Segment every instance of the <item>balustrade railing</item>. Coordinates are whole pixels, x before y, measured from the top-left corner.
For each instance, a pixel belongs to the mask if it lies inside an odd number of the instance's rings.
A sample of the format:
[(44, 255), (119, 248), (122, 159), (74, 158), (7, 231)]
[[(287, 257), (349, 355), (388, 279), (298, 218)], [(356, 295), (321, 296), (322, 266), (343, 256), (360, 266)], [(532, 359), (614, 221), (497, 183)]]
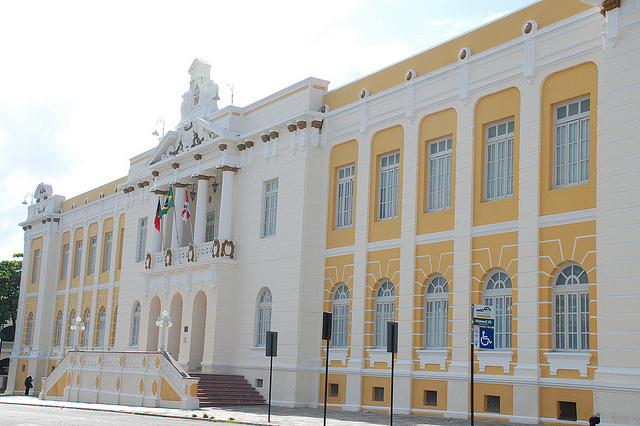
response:
[(160, 252), (148, 253), (145, 260), (145, 269), (150, 270), (160, 269), (173, 266), (186, 265), (193, 263), (209, 263), (219, 259), (230, 259), (232, 260), (236, 258), (235, 245), (232, 240), (216, 240), (212, 242), (197, 244), (191, 244), (187, 246), (178, 248), (170, 248)]

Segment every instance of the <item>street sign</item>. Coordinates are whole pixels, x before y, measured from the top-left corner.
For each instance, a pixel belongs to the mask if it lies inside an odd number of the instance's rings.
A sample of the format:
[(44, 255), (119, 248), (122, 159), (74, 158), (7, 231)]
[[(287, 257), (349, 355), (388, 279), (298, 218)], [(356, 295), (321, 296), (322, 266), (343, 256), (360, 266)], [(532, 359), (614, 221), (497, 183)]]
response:
[(494, 349), (494, 328), (478, 327), (479, 331), (478, 347), (481, 349)]
[(479, 318), (474, 318), (474, 326), (485, 327), (489, 327), (493, 328), (494, 326), (495, 320), (493, 319)]
[(494, 318), (493, 311), (493, 306), (487, 305), (481, 305), (475, 304), (474, 307), (474, 314), (473, 312), (474, 319), (477, 318), (481, 318), (490, 319)]

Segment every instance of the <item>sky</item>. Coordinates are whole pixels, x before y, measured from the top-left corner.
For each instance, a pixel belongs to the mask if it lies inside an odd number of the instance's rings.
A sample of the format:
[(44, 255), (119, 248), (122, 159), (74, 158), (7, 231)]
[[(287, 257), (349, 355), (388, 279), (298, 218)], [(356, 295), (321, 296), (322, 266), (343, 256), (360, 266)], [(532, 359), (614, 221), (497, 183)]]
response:
[(195, 57), (211, 63), (211, 77), (220, 87), (219, 109), (230, 104), (232, 87), (235, 105), (243, 107), (310, 76), (330, 81), (331, 90), (399, 61), (530, 4), (535, 0), (344, 0), (302, 1), (298, 0), (248, 1), (191, 0), (173, 1), (32, 1), (0, 1), (0, 121), (0, 190), (0, 261), (24, 250), (24, 234), (18, 224), (26, 219), (27, 209), (22, 203), (41, 181), (52, 185), (54, 193), (70, 198), (128, 174), (129, 159), (158, 145), (158, 139), (152, 135), (159, 118), (164, 119), (166, 130), (174, 129), (179, 122), (181, 98), (189, 84), (188, 70)]

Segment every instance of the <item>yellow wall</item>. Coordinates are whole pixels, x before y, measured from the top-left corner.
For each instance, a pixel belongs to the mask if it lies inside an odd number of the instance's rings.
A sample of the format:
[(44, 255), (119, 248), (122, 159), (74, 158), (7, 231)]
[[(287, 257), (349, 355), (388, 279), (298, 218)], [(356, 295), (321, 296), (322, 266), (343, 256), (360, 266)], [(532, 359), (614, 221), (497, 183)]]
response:
[(64, 201), (61, 205), (62, 212), (65, 212), (71, 209), (71, 205), (74, 204), (78, 207), (84, 204), (85, 199), (89, 198), (90, 203), (98, 199), (100, 193), (104, 193), (104, 196), (108, 196), (114, 193), (116, 186), (127, 181), (128, 177), (126, 176), (119, 179), (96, 188)]
[(336, 205), (337, 173), (339, 168), (355, 163), (354, 191), (353, 206), (353, 218), (355, 223), (357, 184), (357, 177), (358, 169), (357, 165), (358, 151), (358, 144), (356, 140), (352, 140), (335, 146), (331, 151), (330, 164), (330, 168), (331, 172), (330, 176), (328, 202), (327, 249), (331, 248), (349, 246), (354, 244), (355, 236), (355, 225), (345, 228), (335, 229), (336, 217)]
[[(596, 200), (596, 158), (597, 138), (598, 70), (595, 64), (589, 62), (551, 75), (545, 81), (542, 90), (541, 109), (541, 157), (540, 180), (540, 215), (546, 215), (595, 208)], [(553, 184), (554, 160), (553, 148), (554, 138), (553, 109), (555, 104), (585, 95), (590, 95), (589, 182), (583, 184), (554, 189)]]
[[(390, 406), (391, 382), (390, 377), (378, 377), (362, 376), (362, 405), (369, 406), (378, 406), (382, 408)], [(374, 387), (384, 387), (384, 401), (380, 402), (374, 400)], [(384, 409), (380, 411), (388, 411)]]
[(63, 233), (62, 238), (60, 249), (60, 258), (59, 271), (58, 278), (59, 276), (58, 290), (60, 291), (65, 290), (67, 280), (62, 278), (64, 257), (64, 246), (69, 244), (69, 254), (67, 262), (67, 278), (72, 274), (73, 253), (73, 249), (70, 244), (70, 232), (68, 231)]
[(67, 316), (64, 319), (64, 324), (66, 332), (65, 342), (65, 346), (69, 347), (73, 346), (74, 342), (69, 340), (71, 331), (70, 329), (72, 318), (71, 314), (74, 310), (77, 317), (80, 313), (78, 303), (78, 293), (70, 293), (69, 295)]
[(119, 287), (115, 287), (113, 291), (113, 297), (111, 315), (111, 327), (109, 339), (109, 347), (113, 347), (115, 343), (116, 329), (117, 318), (118, 312), (118, 307)]
[[(370, 200), (369, 205), (370, 210), (369, 215), (369, 241), (371, 242), (399, 238), (401, 229), (402, 193), (403, 169), (404, 159), (403, 161), (404, 129), (400, 126), (395, 126), (376, 133), (372, 139), (371, 166)], [(381, 156), (391, 153), (399, 150), (400, 163), (399, 168), (398, 199), (398, 214), (397, 218), (378, 221), (379, 178), (380, 160)]]
[(540, 395), (540, 417), (547, 418), (557, 419), (559, 414), (559, 401), (568, 402), (575, 402), (577, 410), (577, 420), (585, 422), (594, 414), (593, 407), (593, 392), (588, 390), (578, 390), (562, 388), (563, 389), (542, 387), (539, 389)]
[(597, 315), (596, 232), (596, 221), (590, 221), (571, 224), (541, 228), (539, 244), (539, 298), (540, 302), (539, 313), (539, 361), (541, 365), (541, 376), (546, 377), (555, 377), (577, 379), (581, 379), (577, 370), (557, 370), (557, 376), (550, 376), (548, 361), (542, 353), (552, 351), (553, 347), (553, 314), (552, 291), (553, 283), (556, 273), (569, 262), (579, 263), (587, 273), (589, 281), (589, 321), (591, 357), (588, 370), (588, 379), (592, 380), (594, 371), (598, 364)]
[[(345, 284), (349, 290), (349, 320), (348, 345), (349, 349), (347, 355), (347, 363), (350, 356), (352, 318), (353, 282), (354, 255), (346, 255), (326, 258), (325, 275), (324, 308), (324, 312), (332, 312), (332, 299), (335, 291), (339, 284)], [(333, 360), (330, 366), (338, 367), (342, 367), (342, 362), (338, 360)]]
[[(37, 293), (39, 289), (39, 282), (40, 276), (44, 273), (46, 274), (47, 271), (42, 271), (42, 261), (41, 261), (43, 253), (43, 237), (39, 237), (32, 240), (30, 257), (28, 271), (28, 277), (27, 294)], [(40, 253), (38, 269), (39, 270), (37, 279), (34, 283), (35, 258), (35, 254), (38, 249)]]
[[(474, 153), (474, 179), (473, 186), (474, 190), (473, 221), (474, 226), (516, 220), (518, 216), (519, 151), (520, 134), (519, 130), (520, 122), (520, 91), (515, 88), (510, 88), (503, 91), (485, 96), (478, 101), (475, 110)], [(485, 202), (485, 181), (486, 155), (485, 151), (486, 133), (486, 125), (514, 117), (514, 160), (513, 195), (508, 198)]]
[[(83, 240), (84, 232), (84, 228), (80, 227), (75, 230), (74, 235), (74, 240), (72, 245), (70, 248), (71, 251), (70, 256), (72, 259), (69, 272), (68, 273), (72, 276), (71, 283), (71, 288), (75, 288), (79, 287), (80, 280), (80, 276), (75, 276), (76, 263), (82, 261), (82, 259), (77, 259), (76, 255), (77, 253), (77, 246), (78, 242)], [(83, 241), (83, 245), (82, 254), (86, 253), (87, 248), (87, 244)]]
[[(453, 250), (454, 246), (453, 241), (440, 242), (416, 246), (416, 258), (414, 292), (414, 338), (413, 345), (415, 349), (422, 349), (424, 346), (424, 301), (426, 289), (429, 282), (435, 275), (442, 275), (448, 283), (449, 291), (449, 319), (453, 318), (451, 311), (453, 304)], [(424, 368), (420, 367), (419, 359), (417, 354), (414, 350), (414, 370), (440, 371), (440, 366), (436, 364), (426, 364)], [(449, 347), (451, 343), (452, 323), (450, 320), (448, 325), (449, 333)], [(446, 359), (451, 360), (451, 352)]]
[(110, 260), (105, 259), (106, 253), (106, 239), (107, 234), (112, 233), (111, 253), (111, 257), (115, 256), (117, 251), (117, 233), (113, 233), (114, 227), (114, 218), (109, 218), (104, 221), (103, 229), (101, 257), (100, 262), (96, 262), (100, 265), (99, 268), (99, 283), (101, 284), (109, 282), (110, 271), (103, 272), (105, 267), (105, 262)]
[(504, 384), (475, 383), (474, 400), (474, 409), (478, 412), (487, 412), (486, 407), (486, 396), (488, 395), (500, 397), (500, 414), (513, 415), (513, 386)]
[[(15, 390), (21, 393), (23, 393), (25, 389), (24, 382), (28, 375), (29, 361), (23, 359), (19, 359), (18, 362), (17, 374), (16, 375)], [(32, 391), (33, 393), (33, 388)]]
[[(327, 404), (345, 404), (346, 400), (346, 396), (347, 376), (340, 374), (329, 374), (328, 380), (327, 391)], [(320, 374), (320, 380), (319, 403), (324, 403), (325, 387), (325, 374)], [(331, 384), (338, 384), (338, 397), (331, 397)], [(336, 407), (328, 407), (331, 408), (338, 408)]]
[[(419, 234), (449, 230), (453, 230), (454, 224), (455, 194), (456, 147), (457, 112), (453, 109), (449, 109), (426, 116), (421, 123), (420, 128), (419, 162), (418, 179), (418, 191), (417, 232)], [(430, 142), (450, 136), (452, 138), (451, 193), (451, 205), (449, 209), (427, 213), (428, 150)]]
[[(94, 223), (90, 224), (88, 238), (86, 242), (86, 267), (85, 272), (88, 278), (90, 275), (92, 279), (85, 279), (84, 285), (94, 285), (94, 280), (93, 276), (97, 270), (99, 272), (100, 262), (97, 257), (98, 245), (97, 247), (98, 225), (97, 221)], [(90, 259), (92, 254), (96, 256), (95, 261), (95, 269), (94, 274), (90, 274)], [(92, 253), (92, 248), (91, 244), (92, 238), (96, 238), (96, 247), (95, 249), (96, 253)]]
[(32, 313), (33, 315), (33, 327), (31, 333), (31, 346), (33, 346), (33, 340), (35, 336), (35, 332), (37, 317), (37, 307), (38, 297), (36, 296), (34, 297), (27, 297), (25, 304), (25, 308), (23, 320), (22, 343), (23, 348), (22, 349), (22, 354), (29, 354), (23, 349), (26, 345), (27, 339), (29, 319), (29, 314)]
[[(125, 218), (125, 214), (122, 214), (119, 219), (119, 228), (117, 242), (117, 246), (116, 254), (117, 258), (116, 262), (115, 281), (119, 281), (120, 280), (122, 261), (123, 244), (124, 236)], [(115, 238), (115, 232), (114, 235)]]
[(331, 110), (335, 110), (341, 107), (359, 100), (360, 89), (367, 88), (371, 95), (403, 83), (405, 73), (410, 69), (415, 70), (418, 77), (457, 62), (458, 58), (458, 52), (463, 48), (469, 48), (472, 55), (482, 52), (522, 36), (522, 25), (529, 20), (536, 20), (538, 30), (589, 9), (593, 7), (583, 3), (579, 0), (543, 0), (528, 7), (506, 16), (488, 26), (484, 26), (453, 39), (375, 73), (329, 92), (323, 98), (323, 103), (328, 104)]
[[(447, 410), (447, 395), (448, 381), (415, 379), (412, 382), (412, 408), (416, 409)], [(427, 390), (432, 391), (437, 391), (437, 406), (427, 406), (425, 394)], [(430, 413), (432, 416), (434, 413)]]

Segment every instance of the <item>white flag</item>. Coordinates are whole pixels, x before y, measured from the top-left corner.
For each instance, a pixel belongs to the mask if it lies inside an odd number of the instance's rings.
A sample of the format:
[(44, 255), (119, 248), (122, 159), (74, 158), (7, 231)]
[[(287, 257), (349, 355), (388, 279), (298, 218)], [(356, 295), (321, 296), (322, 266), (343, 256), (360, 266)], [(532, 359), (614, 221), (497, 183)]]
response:
[(181, 216), (182, 220), (186, 223), (190, 217), (190, 208), (187, 190), (185, 188), (185, 202), (182, 211)]

